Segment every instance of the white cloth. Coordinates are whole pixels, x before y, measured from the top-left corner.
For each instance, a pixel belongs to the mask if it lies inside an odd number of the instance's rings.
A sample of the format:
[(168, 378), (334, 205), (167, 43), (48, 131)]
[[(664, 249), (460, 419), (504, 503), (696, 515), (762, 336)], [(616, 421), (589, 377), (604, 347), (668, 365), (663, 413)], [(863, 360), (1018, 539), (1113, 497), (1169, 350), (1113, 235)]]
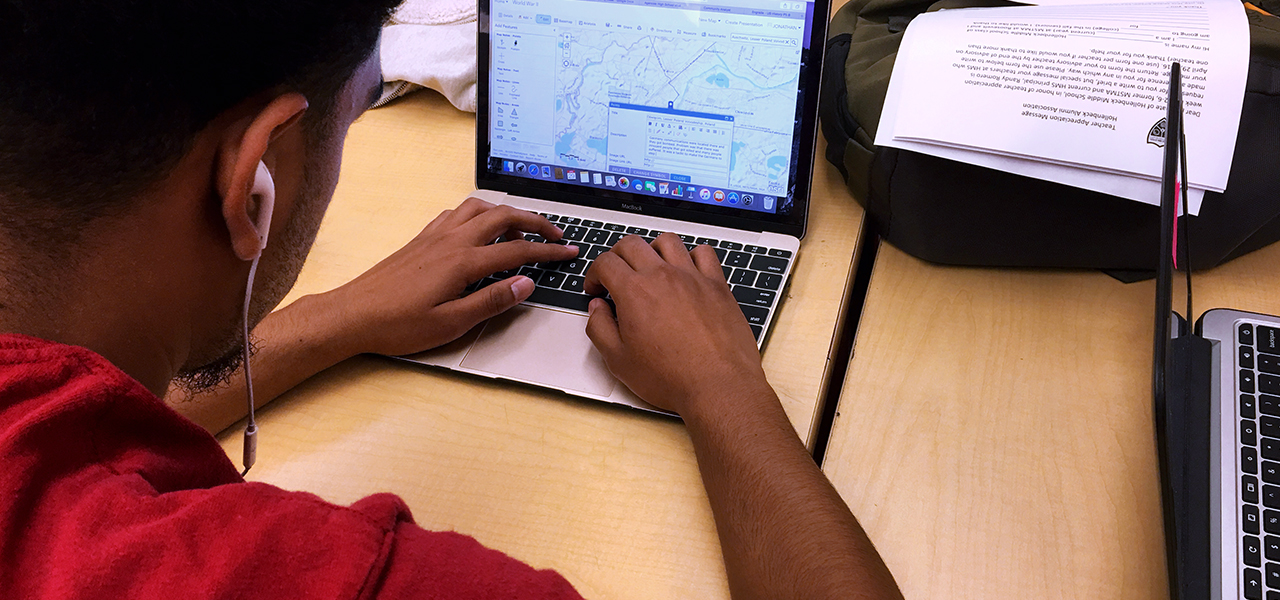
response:
[(460, 110), (475, 112), (477, 72), (476, 43), (477, 3), (457, 0), (407, 0), (394, 14), (390, 23), (384, 28), (381, 43), (381, 64), (385, 83), (382, 96), (376, 106), (380, 106), (395, 98), (422, 87), (436, 89)]

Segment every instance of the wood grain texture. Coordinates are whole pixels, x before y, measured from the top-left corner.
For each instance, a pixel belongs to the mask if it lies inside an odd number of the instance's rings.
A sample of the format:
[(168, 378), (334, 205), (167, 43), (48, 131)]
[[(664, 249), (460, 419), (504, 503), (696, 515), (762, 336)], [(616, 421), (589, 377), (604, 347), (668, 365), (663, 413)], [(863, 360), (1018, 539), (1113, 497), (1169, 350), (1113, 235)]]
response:
[[(1151, 395), (1154, 282), (1125, 285), (1097, 272), (975, 269), (928, 265), (884, 243), (879, 253), (823, 468), (871, 536), (909, 600), (964, 598), (1167, 598)], [(1197, 311), (1217, 306), (1280, 314), (1280, 247), (1275, 245), (1195, 278)], [(1175, 306), (1181, 306), (1181, 282), (1175, 285)]]
[[(259, 412), (260, 434), (258, 461), (249, 479), (312, 492), (337, 503), (349, 503), (371, 493), (391, 491), (404, 497), (424, 528), (460, 530), (535, 566), (559, 570), (588, 598), (725, 598), (728, 591), (714, 525), (687, 435), (680, 421), (525, 387), (366, 356), (349, 360), (313, 378)], [(343, 284), (407, 242), (436, 214), (459, 203), (474, 186), (474, 119), (432, 92), (421, 92), (364, 116), (352, 129), (346, 143), (342, 178), (307, 265), (287, 301)], [(841, 186), (835, 171), (821, 163), (818, 168), (810, 225), (779, 320), (765, 351), (765, 368), (798, 431), (808, 442), (828, 375), (832, 343), (852, 266), (863, 215)], [(222, 435), (223, 448), (234, 458), (240, 454), (240, 426)]]

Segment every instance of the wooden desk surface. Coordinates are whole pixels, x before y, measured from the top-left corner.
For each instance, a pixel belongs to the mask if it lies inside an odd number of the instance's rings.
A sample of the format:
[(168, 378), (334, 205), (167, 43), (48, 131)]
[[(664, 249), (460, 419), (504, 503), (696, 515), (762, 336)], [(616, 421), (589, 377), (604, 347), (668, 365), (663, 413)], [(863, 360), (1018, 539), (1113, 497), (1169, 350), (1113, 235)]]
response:
[[(406, 499), (424, 528), (458, 530), (537, 567), (558, 569), (588, 598), (712, 598), (728, 596), (723, 564), (710, 510), (685, 430), (677, 420), (454, 373), (404, 365), (380, 357), (357, 357), (318, 375), (262, 410), (258, 462), (249, 479), (312, 492), (337, 503), (349, 503), (373, 492), (392, 491)], [(313, 251), (288, 302), (302, 294), (325, 291), (350, 280), (408, 241), (436, 214), (459, 203), (474, 187), (474, 117), (455, 110), (437, 93), (422, 92), (366, 115), (350, 130), (341, 181)], [(765, 349), (765, 367), (799, 433), (809, 442), (828, 375), (829, 361), (862, 224), (862, 212), (848, 196), (833, 168), (818, 164), (809, 228), (779, 320)], [(239, 457), (241, 438), (239, 425), (220, 438), (231, 457)]]
[[(1167, 598), (1151, 395), (1154, 282), (1125, 285), (1100, 273), (958, 268), (926, 264), (882, 243), (823, 467), (870, 535), (909, 600), (965, 598)], [(1276, 245), (1194, 278), (1196, 310), (1225, 307), (1280, 314), (1280, 245)], [(1182, 306), (1180, 280), (1175, 285), (1175, 306)]]

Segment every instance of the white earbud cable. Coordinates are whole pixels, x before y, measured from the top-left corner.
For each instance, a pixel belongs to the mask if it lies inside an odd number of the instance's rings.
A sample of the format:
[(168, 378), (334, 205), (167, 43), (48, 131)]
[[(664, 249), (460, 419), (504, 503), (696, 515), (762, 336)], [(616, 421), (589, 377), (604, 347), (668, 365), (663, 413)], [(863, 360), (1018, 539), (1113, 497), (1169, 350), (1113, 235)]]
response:
[(244, 469), (241, 476), (246, 475), (255, 462), (256, 456), (256, 442), (258, 430), (255, 419), (255, 405), (250, 360), (249, 326), (248, 322), (250, 302), (258, 260), (256, 257), (252, 262), (246, 286), (243, 316), (243, 362), (248, 410), (248, 422), (244, 433), (243, 456)]

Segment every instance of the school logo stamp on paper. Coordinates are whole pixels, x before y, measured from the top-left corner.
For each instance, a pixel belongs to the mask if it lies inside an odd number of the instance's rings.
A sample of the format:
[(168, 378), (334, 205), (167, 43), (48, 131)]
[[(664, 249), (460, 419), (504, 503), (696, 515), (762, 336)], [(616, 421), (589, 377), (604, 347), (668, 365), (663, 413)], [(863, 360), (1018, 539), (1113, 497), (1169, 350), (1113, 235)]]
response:
[(1167, 125), (1166, 118), (1162, 118), (1149, 129), (1147, 143), (1163, 148), (1166, 140)]

